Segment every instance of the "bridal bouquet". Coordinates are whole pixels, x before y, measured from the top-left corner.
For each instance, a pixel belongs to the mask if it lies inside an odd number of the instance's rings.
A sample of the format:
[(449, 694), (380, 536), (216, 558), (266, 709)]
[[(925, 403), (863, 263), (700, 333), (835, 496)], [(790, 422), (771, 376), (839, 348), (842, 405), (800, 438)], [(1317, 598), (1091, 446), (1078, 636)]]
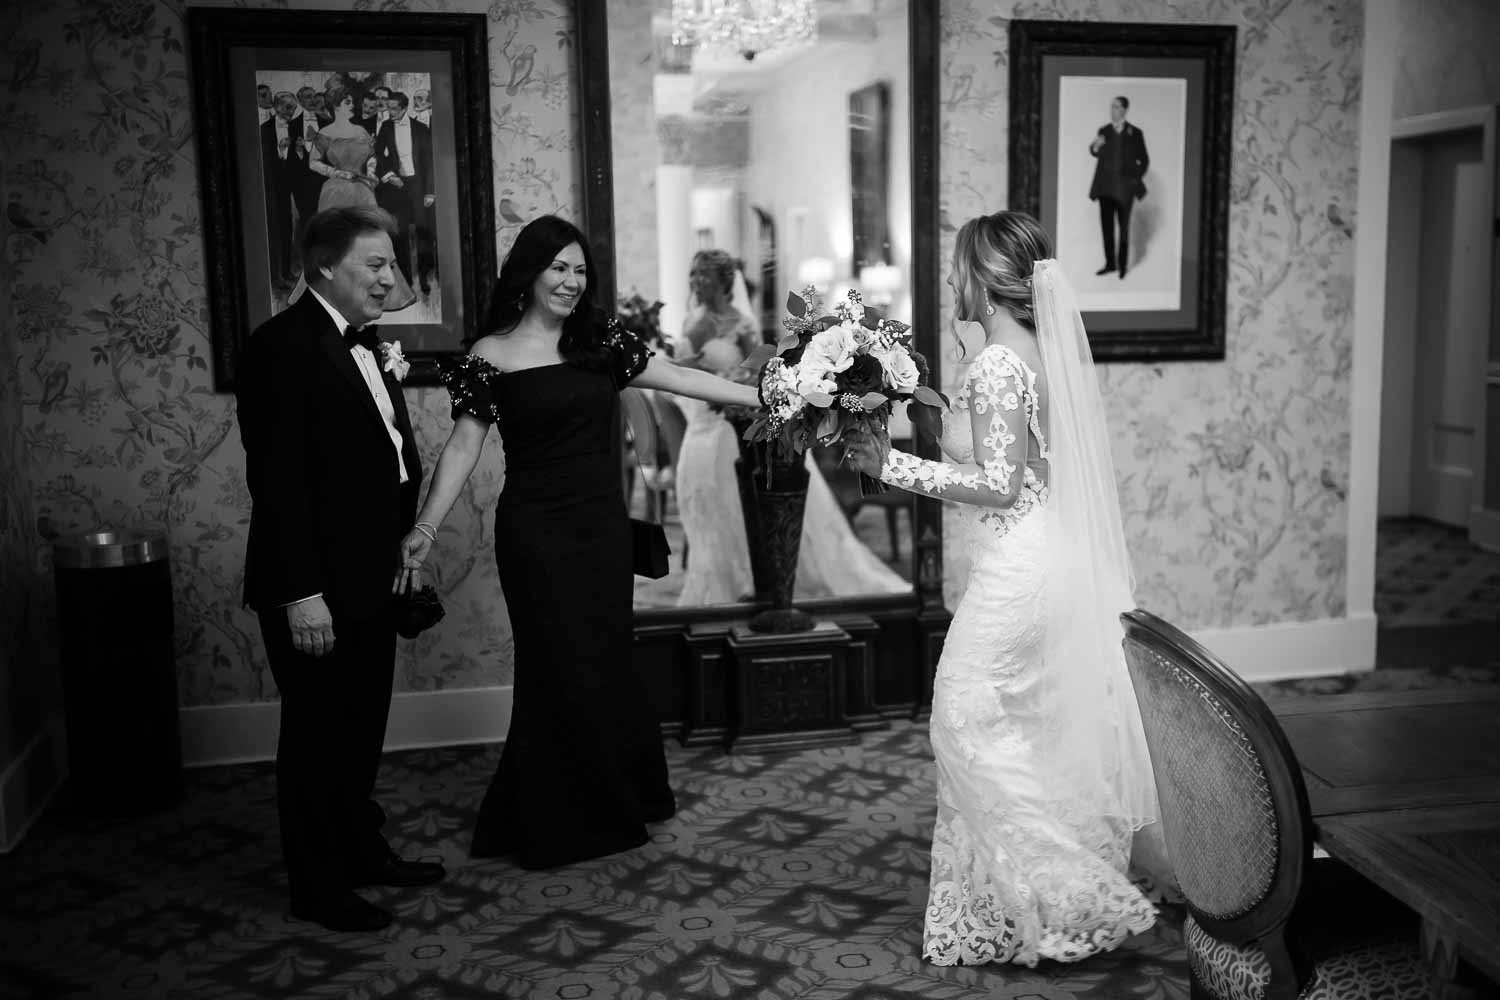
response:
[[(881, 317), (878, 312), (864, 305), (860, 293), (854, 290), (830, 312), (823, 312), (817, 291), (809, 286), (801, 295), (789, 293), (784, 325), (789, 332), (775, 348), (767, 347), (764, 354), (747, 360), (746, 365), (764, 363), (759, 390), (766, 409), (743, 433), (746, 441), (767, 442), (785, 453), (800, 454), (816, 444), (833, 445), (852, 435), (871, 433), (887, 438), (889, 418), (896, 403), (906, 403), (912, 424), (922, 436), (935, 440), (941, 431), (941, 414), (948, 400), (930, 386), (930, 370), (925, 358), (912, 347), (909, 325)], [(886, 486), (861, 474), (861, 487), (866, 493), (886, 491)]]

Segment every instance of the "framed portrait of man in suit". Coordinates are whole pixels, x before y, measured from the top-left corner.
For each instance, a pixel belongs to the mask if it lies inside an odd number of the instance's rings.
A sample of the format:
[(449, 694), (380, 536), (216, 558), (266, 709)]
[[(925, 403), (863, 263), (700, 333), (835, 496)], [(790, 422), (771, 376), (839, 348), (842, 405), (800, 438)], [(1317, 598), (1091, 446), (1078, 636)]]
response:
[(1130, 24), (1014, 20), (1010, 24), (1010, 207), (1034, 214), (1054, 236), (1057, 256), (1075, 287), (1097, 360), (1223, 359), (1235, 26)]
[(437, 357), (461, 351), (464, 339), (478, 336), (496, 264), (486, 15), (189, 8), (188, 15), (217, 390), (232, 391), (239, 348), (249, 331), (296, 301), (307, 289), (297, 246), (302, 223), (320, 210), (351, 205), (379, 206), (393, 218), (393, 283), (380, 324), (382, 340), (399, 341), (411, 367), (408, 385), (435, 384)]

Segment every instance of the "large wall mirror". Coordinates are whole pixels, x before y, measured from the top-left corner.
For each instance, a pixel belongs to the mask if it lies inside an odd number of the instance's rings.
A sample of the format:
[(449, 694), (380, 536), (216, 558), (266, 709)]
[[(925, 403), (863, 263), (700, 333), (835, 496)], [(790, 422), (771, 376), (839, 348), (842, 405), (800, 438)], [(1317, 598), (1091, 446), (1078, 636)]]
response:
[[(611, 0), (583, 4), (579, 57), (584, 70), (584, 151), (587, 225), (609, 298), (659, 302), (662, 337), (676, 358), (731, 372), (744, 349), (780, 338), (786, 294), (814, 284), (829, 305), (853, 288), (895, 318), (913, 323), (922, 352), (937, 357), (936, 182), (935, 7), (915, 0), (813, 0), (812, 34), (749, 51), (674, 38), (673, 0)], [(736, 435), (724, 416), (695, 401), (660, 396), (649, 400), (660, 438), (660, 465), (630, 476), (634, 515), (663, 519), (673, 549), (672, 572), (661, 580), (636, 579), (637, 623), (665, 627), (744, 616), (756, 601), (742, 516)], [(935, 505), (918, 505), (905, 493), (861, 497), (857, 477), (834, 453), (815, 453), (797, 584), (799, 608), (941, 615), (940, 521)], [(898, 413), (892, 436), (907, 439), (912, 431)]]
[[(659, 317), (664, 340), (678, 359), (727, 371), (750, 344), (779, 338), (787, 293), (814, 284), (830, 304), (853, 288), (895, 317), (915, 324), (930, 356), (936, 332), (925, 318), (936, 290), (918, 283), (916, 234), (935, 225), (934, 206), (913, 210), (913, 35), (923, 30), (912, 0), (814, 0), (812, 36), (775, 41), (754, 52), (710, 44), (676, 44), (672, 0), (613, 0), (600, 6), (606, 19), (614, 292), (662, 303)], [(660, 432), (660, 463), (631, 478), (635, 516), (662, 516), (674, 553), (672, 573), (661, 580), (637, 579), (637, 611), (734, 606), (755, 601), (736, 474), (736, 435), (724, 416), (696, 401), (657, 396), (650, 404)], [(857, 477), (829, 451), (815, 452), (798, 581), (798, 603), (867, 598), (913, 599), (920, 570), (919, 516), (908, 494), (861, 497)], [(892, 436), (910, 437), (910, 427), (898, 413)], [(590, 212), (590, 237), (600, 240), (601, 222)]]

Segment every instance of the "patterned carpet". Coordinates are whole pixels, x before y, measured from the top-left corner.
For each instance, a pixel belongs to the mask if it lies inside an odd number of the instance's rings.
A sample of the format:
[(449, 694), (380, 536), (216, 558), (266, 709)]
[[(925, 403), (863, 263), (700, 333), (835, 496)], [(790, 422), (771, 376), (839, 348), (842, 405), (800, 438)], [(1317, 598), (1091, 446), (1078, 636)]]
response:
[(1485, 552), (1470, 543), (1464, 530), (1419, 519), (1385, 519), (1378, 525), (1375, 609), (1383, 626), (1399, 627), (1500, 621), (1500, 553)]
[[(367, 891), (398, 915), (394, 926), (379, 935), (337, 934), (285, 917), (269, 764), (192, 770), (183, 804), (135, 823), (91, 820), (58, 807), (48, 814), (15, 853), (0, 859), (0, 997), (339, 998), (630, 1000), (749, 997), (813, 1000), (1157, 998), (1187, 997), (1179, 913), (1166, 908), (1157, 927), (1113, 953), (1075, 965), (938, 969), (919, 960), (920, 930), (933, 811), (933, 774), (924, 727), (904, 721), (851, 747), (756, 757), (668, 746), (682, 808), (646, 848), (553, 873), (528, 873), (502, 862), (469, 860), (465, 853), (470, 819), (498, 756), (493, 746), (390, 753), (379, 793), (391, 814), (387, 830), (404, 855), (444, 861), (450, 878), (431, 889)], [(1500, 683), (1500, 668), (1457, 667), (1284, 682), (1261, 687), (1267, 699), (1310, 693)]]
[(186, 801), (177, 809), (129, 825), (92, 822), (54, 809), (14, 854), (0, 859), (0, 979), (7, 997), (270, 997), (533, 998), (550, 1000), (761, 997), (805, 1000), (927, 998), (1185, 998), (1186, 978), (1178, 916), (1168, 913), (1155, 929), (1114, 953), (1072, 967), (937, 969), (918, 958), (933, 811), (933, 775), (924, 726), (902, 722), (851, 747), (766, 756), (734, 756), (672, 747), (671, 765), (682, 808), (646, 848), (553, 873), (527, 873), (505, 863), (466, 858), (468, 824), (497, 758), (496, 747), (470, 747), (394, 753), (386, 757), (380, 795), (390, 812), (389, 834), (405, 855), (444, 861), (451, 877), (429, 890), (370, 890), (366, 894), (396, 912), (396, 924), (379, 935), (337, 934), (285, 917), (269, 764), (191, 771)]
[[(55, 807), (0, 866), (0, 998), (514, 998), (518, 1000), (632, 1000), (751, 997), (808, 1000), (1165, 998), (1187, 997), (1179, 913), (1166, 909), (1156, 928), (1114, 953), (1072, 966), (937, 969), (920, 961), (920, 931), (933, 811), (933, 774), (924, 726), (902, 722), (849, 748), (744, 757), (668, 745), (682, 808), (646, 848), (553, 873), (526, 873), (504, 862), (469, 860), (465, 850), (471, 818), (497, 759), (497, 747), (464, 747), (388, 754), (379, 795), (391, 814), (387, 832), (406, 856), (444, 861), (451, 877), (428, 890), (368, 890), (398, 918), (379, 935), (337, 934), (286, 917), (269, 763), (189, 771), (187, 795), (176, 809), (131, 822), (93, 819)], [(1381, 668), (1374, 673), (1262, 684), (1264, 697), (1500, 683), (1499, 557), (1478, 553), (1446, 528), (1390, 521), (1381, 527), (1379, 606), (1382, 620), (1415, 627), (1385, 630), (1381, 642)]]

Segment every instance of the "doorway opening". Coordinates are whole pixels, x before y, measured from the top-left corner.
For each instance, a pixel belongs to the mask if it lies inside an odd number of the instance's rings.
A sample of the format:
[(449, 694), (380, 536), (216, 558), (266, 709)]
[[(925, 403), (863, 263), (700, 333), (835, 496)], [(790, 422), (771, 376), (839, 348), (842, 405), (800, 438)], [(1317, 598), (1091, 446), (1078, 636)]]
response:
[[(1487, 107), (1397, 120), (1392, 135), (1382, 392), (1375, 608), (1381, 627), (1379, 660), (1386, 666), (1394, 649), (1410, 644), (1414, 651), (1438, 642), (1446, 649), (1456, 630), (1473, 634), (1472, 655), (1500, 647), (1500, 469), (1500, 352), (1495, 317), (1495, 108)], [(1418, 631), (1400, 642), (1406, 629), (1448, 629), (1444, 635)]]

